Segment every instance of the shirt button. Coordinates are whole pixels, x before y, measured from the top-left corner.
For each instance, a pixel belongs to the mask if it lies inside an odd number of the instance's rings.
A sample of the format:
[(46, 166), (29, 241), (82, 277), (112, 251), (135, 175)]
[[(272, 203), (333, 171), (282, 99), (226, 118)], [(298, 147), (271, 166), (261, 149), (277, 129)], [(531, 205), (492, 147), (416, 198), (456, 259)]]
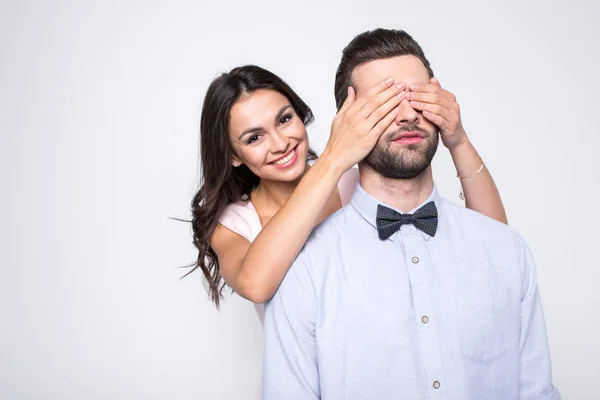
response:
[(415, 256), (415, 257), (412, 258), (412, 262), (415, 264), (419, 263), (419, 258)]
[(429, 318), (427, 316), (423, 316), (421, 319), (422, 323), (427, 324), (429, 322)]
[(436, 389), (439, 389), (441, 385), (440, 384), (438, 381), (436, 381), (433, 383), (433, 387)]

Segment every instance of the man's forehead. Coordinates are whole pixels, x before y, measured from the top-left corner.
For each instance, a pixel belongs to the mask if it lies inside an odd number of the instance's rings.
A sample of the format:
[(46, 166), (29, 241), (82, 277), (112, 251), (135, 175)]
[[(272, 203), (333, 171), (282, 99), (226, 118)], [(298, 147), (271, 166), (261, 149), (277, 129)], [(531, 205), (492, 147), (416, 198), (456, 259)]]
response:
[(371, 61), (363, 64), (355, 68), (352, 74), (352, 82), (357, 90), (357, 94), (368, 90), (376, 84), (389, 76), (393, 77), (398, 82), (404, 82), (408, 85), (415, 83), (429, 83), (429, 75), (427, 69), (417, 57), (410, 55), (396, 57)]

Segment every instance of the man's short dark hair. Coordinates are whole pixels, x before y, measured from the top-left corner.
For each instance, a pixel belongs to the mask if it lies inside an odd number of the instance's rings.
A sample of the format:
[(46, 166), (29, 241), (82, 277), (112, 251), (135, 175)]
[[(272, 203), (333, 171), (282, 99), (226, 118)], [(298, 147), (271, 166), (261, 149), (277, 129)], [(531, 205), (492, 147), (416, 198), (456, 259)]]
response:
[(411, 55), (416, 57), (423, 63), (429, 74), (431, 79), (434, 75), (429, 62), (425, 56), (423, 51), (419, 44), (406, 32), (402, 30), (398, 30), (378, 28), (374, 30), (364, 32), (355, 37), (343, 50), (341, 60), (336, 73), (335, 80), (334, 91), (337, 109), (340, 109), (347, 97), (347, 86), (353, 86), (351, 79), (352, 75), (355, 68), (363, 64), (374, 60), (391, 58), (396, 56)]

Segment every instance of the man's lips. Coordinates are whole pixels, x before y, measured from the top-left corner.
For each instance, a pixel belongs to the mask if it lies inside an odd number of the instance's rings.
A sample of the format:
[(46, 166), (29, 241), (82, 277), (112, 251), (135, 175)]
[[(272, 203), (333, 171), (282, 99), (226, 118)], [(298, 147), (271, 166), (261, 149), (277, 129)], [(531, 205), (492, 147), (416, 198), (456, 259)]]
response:
[(394, 137), (393, 142), (404, 144), (412, 144), (417, 143), (424, 139), (424, 134), (418, 131), (405, 131), (407, 132), (402, 132)]

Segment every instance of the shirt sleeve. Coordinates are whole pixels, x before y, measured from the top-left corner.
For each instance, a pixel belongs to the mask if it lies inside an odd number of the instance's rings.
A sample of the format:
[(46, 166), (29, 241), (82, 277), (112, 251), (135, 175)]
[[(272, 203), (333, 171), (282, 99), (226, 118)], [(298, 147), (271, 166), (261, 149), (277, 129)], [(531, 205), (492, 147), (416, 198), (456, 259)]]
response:
[(316, 294), (311, 277), (307, 268), (307, 257), (305, 249), (300, 254), (289, 270), (275, 295), (265, 306), (264, 335), (265, 340), (263, 367), (263, 400), (278, 400), (282, 399), (291, 400), (311, 400), (320, 399), (320, 393), (315, 332), (316, 309), (317, 303)]
[(519, 253), (522, 275), (521, 315), (520, 350), (520, 399), (525, 400), (560, 400), (560, 395), (557, 389), (553, 386), (551, 364), (545, 322), (541, 300), (537, 285), (535, 263), (532, 255), (526, 243), (519, 237), (517, 241), (517, 248)]

